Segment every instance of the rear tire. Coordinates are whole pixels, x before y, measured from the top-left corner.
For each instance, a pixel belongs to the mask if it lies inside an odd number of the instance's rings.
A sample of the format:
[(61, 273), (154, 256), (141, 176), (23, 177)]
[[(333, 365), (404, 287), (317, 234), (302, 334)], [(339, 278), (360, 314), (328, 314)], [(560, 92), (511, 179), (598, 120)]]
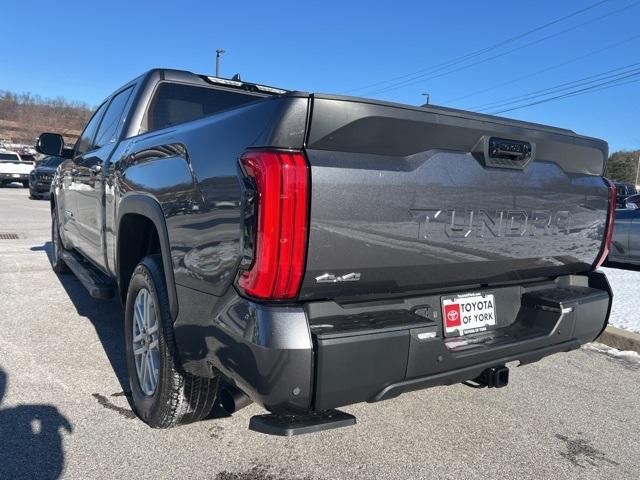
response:
[(54, 206), (51, 219), (52, 225), (51, 229), (52, 243), (51, 263), (53, 271), (59, 274), (66, 273), (69, 271), (68, 267), (61, 257), (61, 253), (64, 249), (59, 230), (59, 225), (56, 208)]
[(29, 188), (29, 183), (28, 181), (24, 181), (22, 182), (23, 188)]
[(135, 268), (128, 288), (125, 312), (125, 336), (126, 356), (130, 387), (135, 411), (142, 420), (153, 428), (167, 428), (200, 420), (209, 415), (217, 396), (218, 378), (197, 377), (183, 371), (179, 364), (167, 291), (160, 255), (152, 255), (144, 258)]

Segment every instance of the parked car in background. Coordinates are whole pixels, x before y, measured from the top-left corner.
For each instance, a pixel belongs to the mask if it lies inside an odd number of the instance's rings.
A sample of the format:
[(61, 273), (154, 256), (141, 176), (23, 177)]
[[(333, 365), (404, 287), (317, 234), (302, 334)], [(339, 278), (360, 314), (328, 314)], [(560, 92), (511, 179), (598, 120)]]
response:
[(38, 163), (38, 162), (35, 156), (35, 155), (27, 153), (20, 153), (20, 158), (24, 161), (33, 162), (36, 166)]
[(29, 178), (29, 193), (31, 198), (35, 198), (40, 197), (49, 198), (51, 182), (58, 166), (64, 160), (62, 157), (54, 156), (46, 156), (31, 172)]
[(627, 183), (619, 182), (613, 182), (617, 190), (617, 204), (618, 208), (625, 208), (625, 199), (631, 195), (634, 195), (638, 193), (635, 185)]
[(7, 151), (0, 151), (0, 186), (3, 186), (13, 182), (20, 182), (25, 188), (29, 186), (29, 174), (35, 165), (33, 161), (24, 161), (17, 152)]
[(625, 208), (630, 209), (636, 209), (640, 208), (640, 194), (634, 194), (636, 195), (631, 195), (625, 199)]
[(615, 224), (611, 247), (607, 260), (609, 262), (634, 265), (640, 265), (640, 194), (628, 196), (625, 202), (625, 208), (616, 209)]

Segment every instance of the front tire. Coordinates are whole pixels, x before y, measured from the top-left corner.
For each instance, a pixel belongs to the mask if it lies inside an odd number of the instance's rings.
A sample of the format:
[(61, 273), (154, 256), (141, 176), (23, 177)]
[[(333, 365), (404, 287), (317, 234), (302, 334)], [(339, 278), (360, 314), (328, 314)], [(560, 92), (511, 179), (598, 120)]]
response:
[(59, 230), (59, 225), (56, 208), (54, 206), (51, 219), (52, 226), (51, 227), (52, 247), (51, 260), (52, 269), (59, 274), (66, 273), (70, 270), (61, 257), (61, 253), (64, 249)]
[(167, 428), (200, 420), (206, 417), (212, 409), (217, 394), (218, 378), (213, 379), (193, 376), (183, 371), (178, 362), (168, 296), (160, 256), (152, 255), (146, 257), (136, 266), (129, 285), (125, 310), (125, 332), (126, 356), (130, 387), (135, 411), (141, 419), (153, 428)]

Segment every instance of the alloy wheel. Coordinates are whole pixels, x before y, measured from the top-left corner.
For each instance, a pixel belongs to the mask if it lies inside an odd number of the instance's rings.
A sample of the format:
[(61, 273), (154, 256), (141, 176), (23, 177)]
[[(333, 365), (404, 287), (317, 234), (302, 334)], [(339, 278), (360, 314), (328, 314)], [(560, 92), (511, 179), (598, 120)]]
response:
[(146, 288), (141, 288), (137, 294), (134, 305), (132, 328), (132, 346), (138, 382), (143, 393), (147, 396), (152, 396), (157, 387), (159, 370), (159, 327), (156, 307), (151, 294)]

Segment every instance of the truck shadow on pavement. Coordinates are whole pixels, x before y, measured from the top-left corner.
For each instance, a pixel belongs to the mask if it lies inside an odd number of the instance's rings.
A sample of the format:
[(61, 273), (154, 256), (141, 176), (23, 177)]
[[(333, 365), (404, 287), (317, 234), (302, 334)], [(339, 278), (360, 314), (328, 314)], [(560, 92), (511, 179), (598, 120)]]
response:
[[(77, 314), (88, 319), (93, 325), (122, 390), (122, 394), (118, 392), (112, 395), (102, 395), (97, 393), (93, 395), (100, 404), (111, 403), (106, 397), (125, 395), (130, 403), (130, 395), (124, 347), (124, 335), (123, 328), (124, 312), (118, 299), (104, 300), (97, 300), (92, 298), (81, 283), (72, 273), (56, 275), (58, 279), (75, 307)], [(30, 248), (34, 251), (44, 251), (51, 261), (52, 243), (47, 241), (44, 245)]]
[(73, 428), (69, 420), (52, 405), (44, 404), (24, 404), (6, 408), (2, 408), (2, 402), (7, 385), (7, 373), (0, 367), (0, 478), (23, 478), (56, 479), (62, 474), (64, 467), (64, 452), (62, 440), (62, 430), (72, 434)]

